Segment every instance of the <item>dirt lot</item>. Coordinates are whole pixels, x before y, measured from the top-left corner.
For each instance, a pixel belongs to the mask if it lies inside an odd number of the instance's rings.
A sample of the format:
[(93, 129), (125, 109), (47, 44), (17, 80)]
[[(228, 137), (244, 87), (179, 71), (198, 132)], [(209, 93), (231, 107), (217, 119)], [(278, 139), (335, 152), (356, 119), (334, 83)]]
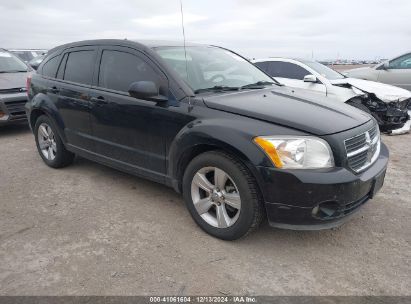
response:
[(265, 225), (257, 232), (240, 241), (224, 242), (206, 235), (194, 224), (184, 206), (181, 197), (166, 187), (125, 174), (82, 159), (77, 159), (73, 166), (59, 170), (50, 169), (44, 165), (36, 151), (33, 137), (27, 127), (16, 126), (0, 128), (0, 295), (146, 295), (157, 294), (190, 295), (201, 294), (332, 295), (411, 295), (411, 190), (410, 183), (411, 161), (411, 134), (395, 137), (384, 137), (383, 141), (391, 148), (391, 158), (385, 186), (375, 199), (364, 206), (351, 221), (338, 229), (318, 232), (301, 232), (272, 229)]

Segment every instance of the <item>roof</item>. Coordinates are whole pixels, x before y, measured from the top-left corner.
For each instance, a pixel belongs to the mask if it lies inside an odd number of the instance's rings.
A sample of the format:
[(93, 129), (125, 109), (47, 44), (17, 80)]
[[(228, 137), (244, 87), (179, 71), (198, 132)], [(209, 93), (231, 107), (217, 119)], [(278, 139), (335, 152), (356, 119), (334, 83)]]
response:
[[(154, 40), (140, 40), (118, 39), (97, 39), (95, 40), (87, 40), (74, 42), (58, 46), (50, 50), (49, 53), (52, 53), (63, 48), (76, 47), (76, 46), (91, 45), (105, 44), (112, 45), (120, 44), (125, 45), (136, 46), (150, 48), (170, 46), (184, 46), (184, 41), (176, 41)], [(190, 42), (186, 42), (185, 46), (199, 46), (204, 45)]]

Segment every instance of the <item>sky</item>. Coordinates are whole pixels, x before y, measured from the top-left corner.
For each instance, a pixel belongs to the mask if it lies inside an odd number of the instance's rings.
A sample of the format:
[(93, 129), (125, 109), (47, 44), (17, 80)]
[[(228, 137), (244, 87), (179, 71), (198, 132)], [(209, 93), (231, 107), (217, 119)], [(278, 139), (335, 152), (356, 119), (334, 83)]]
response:
[[(219, 45), (229, 48), (249, 58), (259, 58), (271, 56), (299, 57), (319, 60), (330, 59), (374, 59), (389, 58), (411, 50), (411, 0), (235, 0), (182, 0), (184, 15), (186, 41)], [(107, 38), (133, 39), (183, 40), (179, 0), (38, 0), (0, 0), (0, 48), (51, 48), (58, 45), (79, 40)]]

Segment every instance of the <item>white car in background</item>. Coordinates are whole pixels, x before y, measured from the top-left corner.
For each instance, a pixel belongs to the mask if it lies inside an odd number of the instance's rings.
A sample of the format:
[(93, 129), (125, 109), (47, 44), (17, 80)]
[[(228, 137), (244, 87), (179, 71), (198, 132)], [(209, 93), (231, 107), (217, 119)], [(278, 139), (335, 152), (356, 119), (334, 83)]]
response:
[(309, 60), (282, 58), (267, 58), (252, 61), (254, 64), (284, 85), (307, 90), (323, 96), (328, 96), (351, 105), (371, 114), (378, 122), (382, 132), (391, 133), (394, 129), (396, 133), (409, 131), (410, 127), (410, 116), (407, 108), (409, 103), (411, 103), (411, 92), (407, 90), (389, 85), (360, 79), (349, 78), (318, 62)]

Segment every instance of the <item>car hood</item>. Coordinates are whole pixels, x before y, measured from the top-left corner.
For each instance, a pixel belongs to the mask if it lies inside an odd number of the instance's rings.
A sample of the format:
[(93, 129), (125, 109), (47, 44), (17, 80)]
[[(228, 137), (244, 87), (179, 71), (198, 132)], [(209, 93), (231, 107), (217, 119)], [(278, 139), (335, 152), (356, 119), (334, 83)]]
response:
[(5, 90), (19, 88), (25, 88), (26, 86), (26, 80), (30, 72), (22, 72), (20, 73), (0, 73), (0, 90)]
[(350, 129), (363, 124), (371, 119), (369, 115), (355, 108), (330, 98), (322, 97), (316, 94), (312, 94), (306, 90), (300, 90), (284, 86), (257, 90), (252, 90), (229, 93), (225, 93), (204, 97), (204, 101), (207, 106), (211, 108), (259, 119), (300, 130), (317, 135), (323, 135), (335, 133)]
[(345, 79), (331, 80), (329, 81), (334, 85), (347, 85), (353, 86), (357, 88), (366, 93), (373, 93), (376, 97), (385, 102), (390, 102), (401, 101), (406, 99), (411, 98), (411, 92), (407, 90), (390, 85), (385, 84), (377, 82), (359, 79), (353, 78), (343, 78)]

